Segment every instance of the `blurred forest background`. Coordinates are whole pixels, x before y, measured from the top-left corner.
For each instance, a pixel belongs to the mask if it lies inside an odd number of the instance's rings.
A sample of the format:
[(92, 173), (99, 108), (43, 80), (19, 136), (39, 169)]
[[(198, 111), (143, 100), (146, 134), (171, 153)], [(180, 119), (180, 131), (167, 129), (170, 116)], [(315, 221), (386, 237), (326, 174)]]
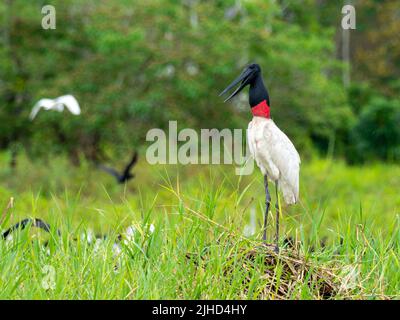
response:
[[(138, 148), (145, 143), (146, 132), (153, 127), (166, 128), (169, 120), (178, 120), (179, 127), (206, 128), (246, 128), (250, 117), (245, 93), (231, 105), (223, 103), (218, 94), (248, 62), (258, 62), (262, 67), (266, 84), (270, 92), (273, 118), (295, 143), (303, 157), (315, 155), (340, 157), (353, 164), (379, 160), (393, 162), (400, 160), (400, 35), (400, 1), (352, 0), (356, 10), (357, 30), (343, 31), (341, 27), (342, 6), (349, 2), (321, 0), (242, 0), (207, 1), (187, 0), (161, 0), (143, 1), (109, 0), (105, 1), (61, 0), (48, 1), (4, 0), (0, 4), (1, 27), (0, 68), (0, 148), (12, 154), (11, 165), (15, 165), (16, 154), (24, 152), (33, 160), (54, 154), (66, 154), (76, 165), (82, 157), (95, 161), (107, 158), (107, 154), (121, 154), (129, 148)], [(78, 117), (65, 113), (43, 112), (31, 123), (28, 116), (35, 102), (42, 98), (54, 98), (64, 94), (73, 94), (81, 105), (82, 115)], [(57, 26), (56, 30), (43, 30), (41, 8), (47, 4), (55, 5)]]

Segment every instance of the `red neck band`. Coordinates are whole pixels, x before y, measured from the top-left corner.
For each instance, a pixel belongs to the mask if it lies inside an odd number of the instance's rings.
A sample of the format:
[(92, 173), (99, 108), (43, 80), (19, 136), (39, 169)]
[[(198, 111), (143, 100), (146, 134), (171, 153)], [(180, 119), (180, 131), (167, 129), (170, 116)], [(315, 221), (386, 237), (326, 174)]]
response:
[(252, 108), (251, 109), (253, 116), (263, 117), (266, 118), (270, 118), (270, 108), (268, 105), (266, 100), (264, 100)]

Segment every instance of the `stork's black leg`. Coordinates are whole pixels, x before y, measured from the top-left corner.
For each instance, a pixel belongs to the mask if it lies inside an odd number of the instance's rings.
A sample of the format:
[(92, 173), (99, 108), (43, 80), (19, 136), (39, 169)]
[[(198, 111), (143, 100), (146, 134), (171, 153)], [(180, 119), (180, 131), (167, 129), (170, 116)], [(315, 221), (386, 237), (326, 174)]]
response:
[(266, 234), (268, 214), (271, 200), (271, 198), (268, 187), (268, 178), (266, 174), (264, 177), (265, 194), (266, 192), (265, 207), (264, 225), (263, 234), (263, 241), (266, 242)]
[(275, 252), (278, 253), (279, 251), (279, 225), (280, 211), (278, 193), (278, 183), (277, 180), (275, 184), (276, 188), (276, 206), (275, 204), (276, 210), (276, 226), (275, 243)]

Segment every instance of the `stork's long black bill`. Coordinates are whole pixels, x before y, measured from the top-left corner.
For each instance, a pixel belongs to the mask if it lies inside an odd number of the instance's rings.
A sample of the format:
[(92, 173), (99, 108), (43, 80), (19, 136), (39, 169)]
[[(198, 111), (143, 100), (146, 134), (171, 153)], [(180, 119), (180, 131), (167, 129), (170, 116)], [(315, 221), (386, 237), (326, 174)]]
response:
[(241, 82), (241, 85), (226, 99), (223, 101), (225, 102), (229, 100), (235, 96), (248, 84), (247, 81), (252, 72), (251, 70), (247, 69), (244, 71), (243, 71), (241, 75), (237, 78), (227, 87), (219, 94), (219, 96), (223, 95), (234, 87), (240, 82)]

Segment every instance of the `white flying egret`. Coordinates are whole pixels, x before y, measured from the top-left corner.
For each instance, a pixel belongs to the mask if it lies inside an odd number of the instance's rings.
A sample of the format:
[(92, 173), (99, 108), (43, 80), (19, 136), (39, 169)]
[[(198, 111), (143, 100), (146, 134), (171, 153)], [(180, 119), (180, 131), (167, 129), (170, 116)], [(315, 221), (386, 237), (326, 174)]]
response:
[(55, 110), (59, 112), (63, 111), (65, 106), (73, 115), (79, 115), (81, 112), (80, 106), (74, 96), (70, 95), (64, 95), (54, 99), (40, 99), (34, 106), (29, 116), (32, 121), (41, 109), (50, 110)]
[(253, 118), (248, 127), (248, 135), (249, 149), (264, 177), (264, 181), (266, 197), (265, 199), (266, 205), (264, 220), (263, 240), (266, 241), (266, 234), (267, 220), (271, 198), (268, 187), (268, 179), (272, 180), (275, 184), (276, 188), (276, 215), (275, 250), (278, 251), (279, 231), (279, 207), (278, 188), (282, 192), (284, 200), (286, 204), (294, 204), (298, 201), (299, 195), (299, 183), (300, 157), (294, 146), (290, 140), (276, 125), (270, 117), (270, 102), (268, 92), (264, 84), (260, 66), (257, 64), (251, 64), (244, 69), (240, 76), (233, 81), (220, 95), (224, 94), (240, 83), (240, 85), (225, 101), (229, 100), (239, 93), (245, 86), (250, 85), (249, 94), (249, 102), (253, 116)]

